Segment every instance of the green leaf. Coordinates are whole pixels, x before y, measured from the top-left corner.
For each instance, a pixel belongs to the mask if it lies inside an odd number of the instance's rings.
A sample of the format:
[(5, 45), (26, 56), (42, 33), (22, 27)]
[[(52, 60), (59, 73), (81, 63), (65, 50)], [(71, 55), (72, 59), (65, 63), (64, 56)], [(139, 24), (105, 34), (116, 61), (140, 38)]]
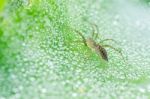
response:
[[(7, 4), (1, 2), (2, 8), (3, 10), (0, 17), (0, 99), (25, 99), (29, 98), (40, 99), (121, 99), (150, 99), (149, 88), (150, 69), (149, 65), (150, 61), (149, 59), (150, 55), (149, 46), (150, 31), (149, 27), (150, 25), (149, 21), (150, 19), (149, 8), (141, 3), (137, 4), (135, 0), (129, 1), (131, 0), (31, 0), (28, 5), (29, 0), (10, 0)], [(97, 31), (99, 36), (97, 40), (93, 39), (97, 44), (103, 39), (110, 38), (118, 42), (117, 44), (111, 41), (102, 43), (99, 45), (109, 45), (122, 52), (126, 62), (124, 62), (121, 56), (117, 52), (112, 49), (106, 48), (108, 55), (109, 62), (104, 61), (99, 55), (88, 47), (84, 45), (82, 38), (75, 30), (80, 31), (85, 38), (91, 36), (93, 31), (91, 23), (97, 25), (97, 30), (95, 29), (94, 33)]]

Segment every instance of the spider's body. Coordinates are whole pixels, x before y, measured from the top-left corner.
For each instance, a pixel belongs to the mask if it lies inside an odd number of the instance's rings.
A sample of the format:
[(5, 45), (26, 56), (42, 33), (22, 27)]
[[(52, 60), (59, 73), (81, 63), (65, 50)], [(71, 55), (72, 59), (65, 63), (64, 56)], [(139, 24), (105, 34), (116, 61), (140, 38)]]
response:
[(88, 38), (87, 40), (86, 38), (86, 43), (89, 48), (94, 51), (101, 57), (103, 57), (101, 58), (105, 60), (108, 61), (108, 57), (107, 52), (103, 47), (95, 42), (92, 38)]
[[(109, 41), (110, 40), (114, 42), (117, 42), (115, 40), (111, 39), (105, 39), (101, 41), (99, 42), (101, 43), (97, 43), (96, 40), (98, 37), (98, 33), (95, 33), (94, 26), (93, 28), (92, 37), (85, 38), (82, 33), (76, 30), (75, 31), (82, 37), (84, 45), (90, 48), (91, 50), (96, 52), (96, 54), (100, 56), (103, 60), (108, 61), (108, 57), (107, 52), (104, 47), (108, 47), (118, 52), (118, 54), (119, 52), (122, 57), (123, 57), (122, 53), (120, 51), (113, 47), (109, 45), (103, 45), (104, 40), (105, 41)], [(96, 25), (94, 23), (92, 26), (94, 25), (96, 28), (98, 32), (98, 29)]]

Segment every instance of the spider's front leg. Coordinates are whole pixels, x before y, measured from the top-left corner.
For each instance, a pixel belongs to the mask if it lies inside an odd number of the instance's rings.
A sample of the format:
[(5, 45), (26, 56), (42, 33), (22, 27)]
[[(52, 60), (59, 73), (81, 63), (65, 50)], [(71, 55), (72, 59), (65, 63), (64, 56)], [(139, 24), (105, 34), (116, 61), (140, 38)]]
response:
[(82, 38), (84, 45), (87, 46), (86, 40), (84, 36), (83, 37), (82, 33), (77, 30), (74, 30), (75, 32), (79, 34)]
[(103, 47), (107, 47), (112, 49), (117, 52), (118, 52), (124, 61), (125, 63), (125, 59), (121, 51), (109, 45), (103, 45)]
[(98, 37), (99, 30), (97, 25), (93, 23), (91, 23), (89, 22), (92, 27), (92, 38), (96, 40)]

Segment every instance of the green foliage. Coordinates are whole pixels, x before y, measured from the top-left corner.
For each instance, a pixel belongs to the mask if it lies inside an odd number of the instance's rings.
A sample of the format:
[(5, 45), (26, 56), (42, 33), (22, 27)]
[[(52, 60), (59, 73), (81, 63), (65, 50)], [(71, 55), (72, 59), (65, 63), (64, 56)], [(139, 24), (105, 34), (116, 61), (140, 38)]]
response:
[(1, 0), (0, 3), (0, 13), (2, 11), (5, 5), (6, 0)]
[[(0, 98), (17, 99), (26, 99), (28, 98), (45, 99), (53, 98), (51, 99), (73, 99), (71, 98), (82, 99), (86, 98), (95, 99), (103, 98), (102, 99), (122, 98), (126, 99), (145, 98), (149, 98), (149, 72), (149, 60), (145, 59), (149, 56), (147, 48), (148, 43), (144, 40), (149, 36), (149, 30), (145, 28), (150, 24), (146, 23), (148, 19), (142, 20), (142, 17), (148, 17), (147, 12), (144, 12), (136, 6), (127, 1), (111, 0), (92, 0), (94, 1), (86, 0), (31, 0), (30, 4), (27, 0), (12, 0), (5, 5), (5, 6), (0, 17)], [(84, 20), (92, 22), (98, 25), (100, 36), (99, 40), (104, 38), (109, 37), (121, 42), (119, 46), (111, 42), (105, 43), (111, 45), (116, 48), (120, 47), (123, 51), (123, 55), (129, 59), (125, 63), (118, 54), (108, 48), (109, 62), (104, 62), (96, 53), (92, 51), (81, 42), (76, 42), (82, 40), (80, 36), (73, 30), (76, 29), (82, 32), (85, 37), (89, 36), (92, 30), (90, 24)], [(139, 18), (136, 14), (136, 10), (143, 15)], [(124, 10), (122, 7), (124, 4), (126, 8), (133, 9), (131, 10)], [(142, 38), (141, 33), (148, 36)], [(142, 42), (136, 41), (137, 38)], [(141, 35), (141, 38), (137, 37)], [(131, 14), (130, 17), (127, 15)]]

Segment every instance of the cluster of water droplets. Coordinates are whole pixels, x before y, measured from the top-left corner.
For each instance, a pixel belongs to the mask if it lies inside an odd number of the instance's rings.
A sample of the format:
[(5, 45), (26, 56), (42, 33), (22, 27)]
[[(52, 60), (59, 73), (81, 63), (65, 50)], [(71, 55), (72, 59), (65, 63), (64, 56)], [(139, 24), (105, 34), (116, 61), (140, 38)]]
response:
[[(75, 98), (79, 99), (82, 98), (92, 98), (96, 99), (103, 98), (107, 99), (116, 98), (126, 99), (129, 98), (141, 98), (145, 99), (149, 97), (150, 88), (149, 81), (149, 60), (147, 59), (149, 56), (148, 52), (149, 44), (143, 39), (148, 38), (141, 36), (144, 30), (145, 35), (149, 36), (147, 26), (150, 24), (147, 21), (146, 26), (139, 17), (134, 25), (130, 23), (131, 20), (126, 13), (130, 13), (132, 12), (117, 8), (125, 4), (129, 6), (133, 11), (138, 10), (145, 18), (148, 12), (143, 12), (129, 2), (124, 0), (123, 3), (118, 0), (117, 1), (111, 0), (112, 4), (103, 0), (95, 0), (93, 4), (89, 1), (79, 0), (75, 0), (67, 2), (63, 0), (62, 1), (58, 0), (51, 1), (43, 0), (43, 2), (38, 1), (39, 5), (33, 5), (28, 8), (25, 2), (20, 8), (13, 10), (8, 7), (4, 13), (6, 17), (3, 25), (4, 29), (3, 38), (9, 47), (4, 48), (10, 53), (4, 52), (5, 57), (3, 65), (4, 69), (0, 71), (0, 88), (2, 88), (0, 94), (0, 99), (24, 99), (29, 98), (35, 99), (40, 98), (44, 99), (51, 98), (62, 98), (66, 99)], [(109, 63), (103, 63), (97, 55), (88, 48), (81, 42), (76, 42), (76, 40), (82, 40), (80, 36), (71, 29), (74, 28), (81, 31), (88, 31), (82, 34), (86, 36), (91, 30), (91, 26), (83, 20), (88, 20), (98, 25), (99, 31), (103, 37), (101, 38), (112, 38), (122, 43), (119, 46), (111, 42), (106, 42), (114, 47), (120, 47), (123, 51), (123, 55), (127, 57), (127, 61), (125, 64), (118, 53), (110, 49), (107, 49), (109, 57)], [(134, 13), (130, 16), (134, 17)], [(148, 17), (145, 22), (150, 19)], [(14, 12), (9, 12), (10, 9)]]

